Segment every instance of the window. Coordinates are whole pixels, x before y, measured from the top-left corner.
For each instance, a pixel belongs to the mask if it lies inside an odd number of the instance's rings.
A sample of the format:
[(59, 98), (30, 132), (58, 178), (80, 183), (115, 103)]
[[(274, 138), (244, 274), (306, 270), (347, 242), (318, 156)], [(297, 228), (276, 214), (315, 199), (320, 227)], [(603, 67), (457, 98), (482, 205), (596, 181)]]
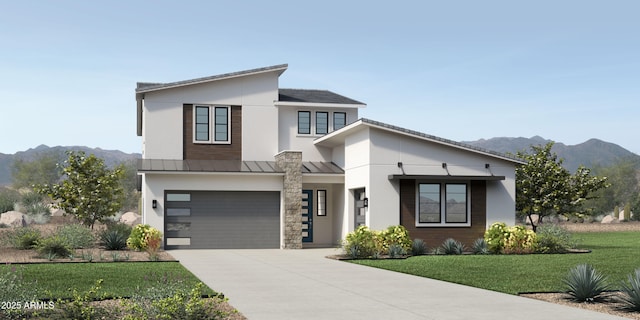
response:
[(328, 132), (328, 112), (316, 112), (316, 134), (327, 134)]
[(417, 199), (418, 206), (417, 210), (416, 221), (416, 226), (470, 226), (469, 212), (470, 214), (468, 183), (419, 183)]
[(342, 112), (334, 112), (333, 115), (333, 129), (336, 130), (340, 129), (346, 126), (346, 113)]
[(191, 201), (191, 198), (189, 193), (168, 193), (166, 197), (167, 197), (167, 201), (176, 201), (187, 202)]
[(299, 111), (298, 114), (298, 134), (310, 134), (311, 132), (311, 112), (307, 111)]
[(317, 215), (320, 216), (326, 216), (327, 214), (326, 207), (327, 205), (326, 190), (317, 190)]
[(194, 115), (194, 143), (230, 143), (230, 106), (203, 106), (199, 105), (194, 107), (195, 110)]

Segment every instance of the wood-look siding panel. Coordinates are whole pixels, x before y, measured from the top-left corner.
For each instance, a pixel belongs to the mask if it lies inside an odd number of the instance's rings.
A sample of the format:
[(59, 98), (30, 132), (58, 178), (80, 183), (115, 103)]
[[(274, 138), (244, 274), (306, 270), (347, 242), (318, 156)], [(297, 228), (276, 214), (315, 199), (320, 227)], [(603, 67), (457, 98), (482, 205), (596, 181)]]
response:
[(239, 106), (231, 106), (231, 144), (199, 144), (193, 142), (193, 105), (189, 104), (183, 104), (183, 160), (242, 160), (242, 108)]

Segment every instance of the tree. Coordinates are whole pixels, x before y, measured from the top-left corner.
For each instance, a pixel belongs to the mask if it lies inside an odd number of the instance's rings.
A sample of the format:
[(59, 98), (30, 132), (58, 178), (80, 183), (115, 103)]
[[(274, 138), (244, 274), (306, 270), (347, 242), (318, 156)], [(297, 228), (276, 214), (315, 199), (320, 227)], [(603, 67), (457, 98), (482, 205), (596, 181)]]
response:
[[(533, 153), (518, 152), (517, 156), (523, 159), (527, 163), (516, 168), (516, 210), (527, 216), (535, 232), (537, 228), (537, 224), (544, 217), (556, 213), (565, 215), (570, 214), (580, 214), (584, 212), (582, 206), (586, 200), (591, 198), (593, 192), (607, 186), (605, 178), (591, 176), (591, 171), (581, 165), (573, 176), (568, 170), (562, 167), (563, 159), (558, 159), (557, 155), (551, 152), (553, 141), (544, 146), (531, 146)], [(538, 221), (533, 221), (532, 215), (538, 215)]]
[(602, 189), (597, 192), (598, 199), (589, 201), (589, 205), (593, 206), (598, 213), (609, 213), (616, 206), (623, 206), (628, 203), (634, 203), (640, 192), (639, 177), (640, 171), (637, 170), (640, 166), (637, 162), (631, 159), (621, 159), (614, 164), (608, 167), (595, 167), (594, 172), (600, 176), (606, 176), (611, 186), (606, 189)]
[(17, 189), (25, 187), (31, 187), (35, 184), (51, 184), (56, 183), (60, 180), (62, 173), (57, 166), (57, 163), (62, 160), (61, 156), (55, 152), (46, 152), (38, 155), (34, 160), (28, 161), (21, 159), (16, 159), (11, 166), (13, 187)]
[(122, 165), (110, 171), (105, 165), (103, 160), (92, 154), (88, 156), (83, 152), (68, 151), (68, 158), (62, 167), (63, 181), (57, 184), (48, 184), (38, 185), (34, 187), (37, 192), (48, 195), (57, 202), (54, 206), (63, 210), (67, 213), (72, 214), (83, 224), (92, 228), (96, 221), (104, 222), (108, 217), (112, 216), (121, 209), (124, 195), (121, 180), (123, 173)]

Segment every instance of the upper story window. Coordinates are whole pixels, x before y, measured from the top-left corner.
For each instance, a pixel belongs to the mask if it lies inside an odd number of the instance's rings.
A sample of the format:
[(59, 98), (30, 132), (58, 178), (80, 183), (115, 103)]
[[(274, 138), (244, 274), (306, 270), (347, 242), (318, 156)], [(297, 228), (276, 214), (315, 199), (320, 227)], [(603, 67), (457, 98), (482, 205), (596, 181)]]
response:
[(307, 111), (298, 111), (298, 134), (310, 134), (311, 132), (311, 112)]
[(418, 186), (416, 224), (418, 226), (470, 226), (470, 197), (467, 183), (419, 183)]
[(298, 129), (297, 133), (301, 135), (322, 135), (326, 134), (332, 131), (340, 129), (346, 126), (346, 112), (335, 112), (331, 113), (326, 111), (317, 111), (313, 112), (309, 111), (298, 111)]
[(334, 112), (333, 115), (333, 129), (336, 130), (340, 129), (346, 126), (346, 113), (344, 112)]
[(316, 134), (326, 134), (328, 133), (329, 123), (328, 112), (316, 112)]
[(231, 143), (230, 138), (230, 119), (231, 115), (229, 106), (208, 106), (196, 105), (194, 108), (194, 143)]

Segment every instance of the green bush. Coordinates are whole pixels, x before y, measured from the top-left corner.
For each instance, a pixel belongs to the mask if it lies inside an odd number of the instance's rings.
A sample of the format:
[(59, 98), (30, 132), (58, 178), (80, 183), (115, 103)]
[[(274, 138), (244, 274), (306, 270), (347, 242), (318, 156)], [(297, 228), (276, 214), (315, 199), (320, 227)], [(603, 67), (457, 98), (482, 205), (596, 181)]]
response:
[(41, 256), (50, 257), (48, 258), (55, 257), (63, 258), (68, 256), (72, 253), (72, 249), (71, 245), (67, 241), (67, 239), (58, 235), (54, 235), (49, 237), (39, 240), (36, 245), (36, 249)]
[(401, 247), (406, 253), (412, 248), (412, 242), (409, 236), (408, 232), (405, 227), (400, 225), (390, 226), (385, 230), (378, 232), (374, 232), (375, 239), (377, 247), (377, 250), (383, 254), (390, 254), (389, 250), (392, 245), (396, 245)]
[(563, 282), (564, 282), (566, 289), (572, 300), (579, 302), (592, 302), (599, 298), (609, 288), (606, 282), (606, 277), (596, 270), (590, 264), (580, 264), (570, 270)]
[(500, 222), (496, 222), (491, 225), (484, 234), (484, 238), (487, 244), (488, 248), (491, 253), (501, 253), (504, 247), (506, 238), (508, 235), (508, 229), (505, 223)]
[(542, 224), (538, 226), (536, 234), (537, 243), (536, 252), (541, 253), (565, 253), (570, 249), (575, 247), (576, 243), (569, 231), (562, 227), (556, 224)]
[(33, 249), (37, 243), (42, 237), (40, 230), (30, 227), (20, 227), (12, 230), (6, 233), (6, 242), (13, 247), (19, 249), (26, 250)]
[(487, 243), (484, 238), (479, 238), (474, 241), (474, 242), (472, 246), (472, 252), (475, 254), (488, 254), (489, 252), (488, 248)]
[(14, 207), (16, 203), (20, 202), (20, 195), (17, 191), (3, 187), (0, 187), (0, 213), (2, 213), (14, 210)]
[(402, 246), (398, 244), (391, 244), (389, 247), (389, 256), (392, 258), (398, 258), (406, 255), (407, 253), (406, 249)]
[(507, 227), (505, 223), (497, 222), (491, 225), (489, 229), (485, 233), (484, 238), (487, 243), (489, 252), (494, 253), (516, 254), (531, 253), (535, 251), (537, 243), (536, 240), (536, 234), (532, 231), (523, 226)]
[(640, 269), (636, 269), (633, 274), (629, 274), (627, 282), (623, 282), (621, 286), (621, 290), (623, 294), (620, 299), (624, 306), (624, 308), (630, 311), (640, 311)]
[(443, 253), (449, 255), (455, 254), (456, 255), (462, 254), (464, 252), (465, 248), (464, 244), (452, 238), (449, 238), (445, 240), (441, 246)]
[(88, 227), (78, 224), (68, 224), (62, 226), (57, 229), (56, 234), (58, 236), (65, 240), (68, 245), (73, 249), (93, 247), (95, 242), (95, 238), (92, 232)]
[(353, 258), (364, 258), (371, 257), (374, 253), (378, 252), (376, 248), (375, 233), (365, 226), (359, 226), (355, 231), (348, 233), (345, 240), (343, 243), (343, 250)]
[(147, 224), (138, 224), (133, 228), (127, 241), (127, 247), (137, 251), (146, 250), (149, 246), (150, 242), (153, 242), (153, 245), (156, 245), (157, 234), (159, 234), (161, 240), (161, 233), (156, 229)]
[(425, 242), (421, 239), (414, 239), (412, 243), (411, 253), (415, 256), (422, 255), (424, 255), (427, 251), (427, 247)]

